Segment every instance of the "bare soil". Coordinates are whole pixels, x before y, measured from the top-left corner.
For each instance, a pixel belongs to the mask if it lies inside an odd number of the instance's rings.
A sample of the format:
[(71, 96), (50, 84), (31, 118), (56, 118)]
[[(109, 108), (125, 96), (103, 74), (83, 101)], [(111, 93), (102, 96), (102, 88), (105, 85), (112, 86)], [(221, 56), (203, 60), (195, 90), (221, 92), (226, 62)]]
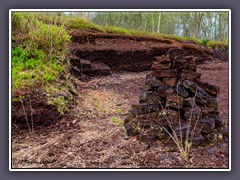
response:
[[(79, 93), (81, 97), (66, 117), (59, 121), (44, 128), (36, 129), (33, 134), (25, 130), (19, 130), (15, 129), (12, 133), (12, 167), (15, 168), (228, 168), (228, 144), (224, 143), (195, 148), (191, 150), (188, 161), (181, 159), (178, 150), (172, 143), (171, 138), (163, 144), (159, 141), (149, 144), (137, 141), (135, 138), (128, 139), (123, 125), (123, 121), (131, 105), (138, 102), (138, 95), (145, 82), (145, 77), (148, 72), (116, 72), (108, 76), (97, 77), (93, 78), (88, 82), (79, 82), (80, 89)], [(199, 66), (198, 71), (202, 73), (202, 79), (220, 86), (219, 101), (219, 110), (225, 121), (228, 122), (228, 64), (220, 62), (211, 62)]]

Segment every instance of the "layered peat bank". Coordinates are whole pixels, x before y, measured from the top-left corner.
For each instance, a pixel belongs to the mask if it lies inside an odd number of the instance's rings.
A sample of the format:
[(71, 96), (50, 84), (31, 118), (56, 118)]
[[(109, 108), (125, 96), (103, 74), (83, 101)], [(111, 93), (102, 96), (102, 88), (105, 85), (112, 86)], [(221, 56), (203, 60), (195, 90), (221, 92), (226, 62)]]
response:
[[(76, 90), (67, 90), (58, 84), (54, 89), (58, 89), (54, 95), (71, 99), (70, 109), (63, 115), (55, 106), (47, 104), (46, 93), (39, 88), (22, 94), (30, 100), (23, 103), (13, 102), (12, 149), (12, 168), (19, 168), (228, 168), (228, 81), (228, 53), (220, 50), (214, 50), (190, 41), (177, 41), (173, 39), (123, 35), (86, 30), (73, 30), (69, 33), (72, 37), (69, 47), (70, 70)], [(185, 142), (187, 136), (191, 147), (187, 159), (182, 158), (179, 154), (179, 149), (170, 134), (174, 135), (174, 131), (177, 139)]]

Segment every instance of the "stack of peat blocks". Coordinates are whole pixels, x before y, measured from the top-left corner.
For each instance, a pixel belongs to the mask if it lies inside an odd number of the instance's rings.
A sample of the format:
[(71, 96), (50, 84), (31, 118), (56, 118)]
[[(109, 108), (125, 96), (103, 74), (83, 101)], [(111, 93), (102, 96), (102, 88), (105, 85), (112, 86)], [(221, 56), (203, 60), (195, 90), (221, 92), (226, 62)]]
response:
[(171, 133), (175, 132), (176, 135), (185, 139), (188, 135), (188, 139), (196, 146), (211, 142), (212, 143), (221, 141), (223, 138), (222, 130), (224, 125), (222, 118), (219, 116), (217, 95), (219, 91), (219, 86), (200, 81), (201, 74), (196, 72), (196, 65), (199, 58), (184, 55), (184, 50), (179, 48), (172, 48), (166, 55), (158, 56), (152, 66), (152, 71), (146, 77), (145, 87), (142, 88), (142, 92), (139, 96), (139, 104), (133, 106), (125, 120), (124, 125), (128, 136), (136, 136), (140, 140), (146, 142), (152, 142), (158, 140), (163, 141), (170, 137), (167, 132)]

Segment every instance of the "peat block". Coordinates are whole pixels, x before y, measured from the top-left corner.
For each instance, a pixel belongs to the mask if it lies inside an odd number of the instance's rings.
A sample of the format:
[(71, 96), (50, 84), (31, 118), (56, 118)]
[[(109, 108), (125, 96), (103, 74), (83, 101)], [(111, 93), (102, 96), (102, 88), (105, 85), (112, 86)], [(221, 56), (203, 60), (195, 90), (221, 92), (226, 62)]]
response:
[(160, 109), (160, 104), (158, 103), (150, 103), (152, 104), (144, 103), (140, 103), (139, 106), (140, 106), (140, 110), (141, 114), (145, 114), (150, 113), (156, 111)]
[(138, 134), (139, 134), (139, 133), (138, 129), (134, 128), (136, 127), (131, 124), (127, 123), (124, 124), (124, 125), (126, 132), (128, 136), (134, 136)]
[(205, 60), (201, 57), (193, 57), (193, 63), (199, 65), (197, 64), (202, 64), (204, 61)]
[(186, 64), (186, 70), (190, 70), (194, 72), (196, 72), (197, 68), (195, 64)]
[(179, 86), (181, 86), (185, 88), (191, 95), (195, 95), (196, 91), (196, 90), (198, 87), (196, 83), (191, 80), (181, 79), (179, 82)]
[(180, 49), (170, 49), (169, 52), (169, 57), (171, 61), (178, 60), (183, 60), (184, 58), (184, 50), (179, 48)]
[(150, 104), (157, 103), (161, 102), (163, 104), (165, 101), (166, 100), (158, 95), (158, 94), (151, 91), (145, 91), (147, 92), (142, 92), (144, 93), (140, 94), (139, 99), (139, 103), (146, 103)]
[(219, 93), (220, 88), (217, 86), (206, 82), (198, 81), (197, 82), (198, 86), (199, 86), (204, 89), (209, 93), (215, 95)]
[(157, 77), (158, 78), (165, 78), (163, 77), (172, 78), (177, 78), (178, 76), (178, 71), (175, 69), (171, 69), (173, 70), (157, 70), (153, 72), (153, 76)]
[(193, 59), (193, 55), (189, 56), (185, 56), (184, 59), (185, 60), (190, 64), (194, 64)]
[(222, 117), (218, 115), (214, 117), (215, 123), (215, 127), (218, 128), (225, 126), (224, 125), (224, 121)]
[(187, 98), (183, 100), (183, 107), (190, 107), (191, 108), (195, 106), (196, 105), (194, 99), (195, 98)]
[(198, 134), (198, 135), (193, 136), (195, 137), (190, 137), (190, 141), (192, 142), (192, 147), (197, 147), (204, 144), (205, 143), (205, 139), (202, 134)]
[(201, 75), (201, 73), (198, 73), (193, 70), (184, 70), (181, 75), (181, 78), (195, 81), (200, 79)]
[(166, 85), (169, 86), (174, 87), (175, 86), (177, 82), (177, 78), (163, 78), (162, 82)]
[(188, 133), (191, 133), (192, 129), (193, 129), (191, 124), (187, 123), (182, 123), (182, 124), (177, 126), (174, 128), (175, 132), (178, 137), (183, 136), (181, 137), (186, 137), (188, 131)]
[(176, 69), (181, 70), (186, 69), (187, 61), (188, 60), (176, 60), (172, 62), (172, 66), (171, 67), (172, 69)]
[(188, 91), (184, 88), (184, 86), (180, 84), (181, 85), (179, 85), (175, 88), (175, 92), (180, 96), (184, 98), (187, 98), (189, 95)]
[(202, 114), (201, 109), (199, 106), (194, 106), (196, 107), (188, 108), (183, 108), (184, 116), (186, 121), (187, 120), (193, 122), (198, 121), (202, 118)]
[(202, 113), (202, 117), (207, 117), (205, 116), (211, 117), (215, 117), (219, 115), (219, 111), (216, 110), (212, 108), (205, 107), (201, 107)]
[(195, 101), (197, 104), (204, 105), (208, 104), (211, 100), (211, 96), (203, 89), (202, 88), (198, 88), (195, 96)]
[(162, 56), (155, 56), (155, 62), (162, 64), (168, 63), (167, 64), (171, 62), (171, 60), (170, 60), (168, 55), (164, 55)]
[(151, 128), (150, 130), (146, 130), (142, 132), (138, 135), (139, 140), (143, 142), (153, 142), (157, 140), (157, 137), (155, 133)]
[(150, 77), (152, 76), (149, 74), (145, 82), (146, 85), (150, 85), (151, 87), (156, 88), (159, 86), (163, 86), (164, 84), (162, 81), (154, 77)]
[(169, 108), (177, 109), (182, 108), (183, 104), (183, 98), (180, 96), (173, 95), (169, 95), (166, 99), (166, 107)]
[(205, 133), (209, 133), (213, 131), (215, 127), (215, 120), (212, 118), (206, 117), (201, 119), (200, 119), (198, 123), (199, 123), (200, 127), (202, 128), (202, 132)]
[(168, 63), (162, 64), (154, 63), (153, 62), (152, 69), (153, 70), (166, 70), (170, 69), (170, 65), (172, 64)]

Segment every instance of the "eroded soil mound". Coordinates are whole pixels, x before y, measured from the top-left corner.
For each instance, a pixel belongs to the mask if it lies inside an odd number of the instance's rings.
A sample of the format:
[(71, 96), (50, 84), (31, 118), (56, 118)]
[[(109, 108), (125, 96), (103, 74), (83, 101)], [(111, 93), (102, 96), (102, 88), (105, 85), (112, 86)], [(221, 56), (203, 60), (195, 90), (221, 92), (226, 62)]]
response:
[(78, 98), (74, 85), (70, 81), (66, 80), (59, 80), (51, 84), (47, 84), (44, 86), (36, 85), (35, 87), (31, 87), (24, 89), (14, 91), (12, 95), (12, 126), (14, 130), (19, 129), (28, 129), (29, 131), (33, 131), (39, 128), (45, 128), (49, 125), (56, 122), (60, 119), (67, 113), (69, 112), (70, 108), (69, 108)]
[[(37, 87), (30, 90), (18, 92), (22, 94), (20, 96), (17, 91), (13, 96), (12, 109), (12, 118), (13, 128), (22, 129), (34, 130), (36, 127), (41, 126), (46, 126), (52, 123), (57, 121), (60, 117), (60, 113), (58, 112), (57, 107), (48, 104), (47, 99), (47, 97), (44, 90), (40, 87)], [(15, 100), (14, 97), (18, 97)]]

